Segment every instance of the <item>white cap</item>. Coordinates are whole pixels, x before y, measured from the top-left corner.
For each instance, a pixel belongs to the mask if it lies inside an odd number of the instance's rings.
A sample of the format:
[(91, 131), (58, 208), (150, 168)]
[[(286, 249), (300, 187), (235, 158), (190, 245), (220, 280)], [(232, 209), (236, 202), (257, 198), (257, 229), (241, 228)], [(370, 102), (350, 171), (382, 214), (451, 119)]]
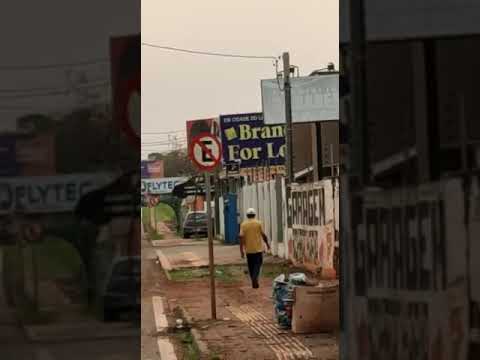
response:
[(256, 212), (254, 208), (249, 208), (247, 211), (247, 215), (256, 215)]

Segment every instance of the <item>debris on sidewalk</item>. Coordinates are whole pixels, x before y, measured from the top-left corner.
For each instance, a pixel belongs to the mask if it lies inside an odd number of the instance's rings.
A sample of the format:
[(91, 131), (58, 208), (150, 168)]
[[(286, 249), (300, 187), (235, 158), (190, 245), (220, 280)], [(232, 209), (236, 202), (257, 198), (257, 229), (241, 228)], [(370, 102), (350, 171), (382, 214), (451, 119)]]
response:
[(292, 324), (292, 310), (295, 299), (294, 295), (296, 286), (305, 285), (309, 284), (307, 277), (304, 273), (294, 273), (287, 276), (283, 273), (273, 280), (273, 295), (275, 315), (279, 327), (283, 329), (290, 329)]
[(338, 281), (323, 281), (317, 286), (313, 287), (299, 286), (295, 288), (294, 296), (295, 300), (293, 305), (292, 314), (292, 331), (297, 334), (320, 333), (330, 333), (339, 330), (339, 285)]

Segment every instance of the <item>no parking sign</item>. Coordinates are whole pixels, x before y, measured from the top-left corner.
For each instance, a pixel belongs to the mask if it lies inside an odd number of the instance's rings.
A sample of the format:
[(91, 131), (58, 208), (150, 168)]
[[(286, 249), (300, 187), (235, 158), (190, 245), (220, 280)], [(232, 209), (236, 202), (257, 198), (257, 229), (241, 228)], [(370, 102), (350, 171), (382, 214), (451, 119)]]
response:
[(192, 161), (196, 167), (202, 171), (208, 172), (213, 170), (220, 164), (222, 151), (221, 145), (218, 139), (214, 136), (209, 133), (204, 133), (195, 137), (191, 142), (189, 150), (189, 156)]

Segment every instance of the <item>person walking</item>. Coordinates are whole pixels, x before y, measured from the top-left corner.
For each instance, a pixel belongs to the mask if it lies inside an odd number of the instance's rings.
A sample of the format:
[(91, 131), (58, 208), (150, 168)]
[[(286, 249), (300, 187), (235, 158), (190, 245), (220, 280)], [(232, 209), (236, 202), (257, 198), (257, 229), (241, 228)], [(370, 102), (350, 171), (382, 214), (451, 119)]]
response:
[(258, 280), (263, 262), (263, 249), (264, 251), (262, 240), (265, 242), (267, 249), (270, 250), (268, 239), (264, 232), (262, 223), (256, 219), (256, 213), (255, 209), (251, 208), (246, 212), (247, 219), (243, 221), (240, 227), (240, 232), (239, 236), (240, 240), (240, 249), (241, 257), (245, 259), (245, 252), (246, 254), (249, 273), (252, 283), (252, 287), (256, 289), (259, 288), (259, 282)]

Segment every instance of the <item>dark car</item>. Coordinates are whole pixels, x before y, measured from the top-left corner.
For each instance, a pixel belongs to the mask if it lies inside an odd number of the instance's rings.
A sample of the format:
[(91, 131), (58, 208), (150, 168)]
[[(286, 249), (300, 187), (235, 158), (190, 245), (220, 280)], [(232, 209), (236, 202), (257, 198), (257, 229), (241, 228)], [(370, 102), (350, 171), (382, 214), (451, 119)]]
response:
[(187, 214), (187, 215), (183, 225), (183, 234), (184, 238), (189, 238), (194, 235), (208, 237), (208, 217), (206, 212), (191, 212)]
[(133, 257), (120, 257), (113, 261), (106, 280), (103, 296), (103, 308), (105, 321), (110, 321), (118, 319), (122, 313), (131, 312), (139, 312), (141, 304), (140, 294), (141, 286), (141, 260), (139, 256)]

